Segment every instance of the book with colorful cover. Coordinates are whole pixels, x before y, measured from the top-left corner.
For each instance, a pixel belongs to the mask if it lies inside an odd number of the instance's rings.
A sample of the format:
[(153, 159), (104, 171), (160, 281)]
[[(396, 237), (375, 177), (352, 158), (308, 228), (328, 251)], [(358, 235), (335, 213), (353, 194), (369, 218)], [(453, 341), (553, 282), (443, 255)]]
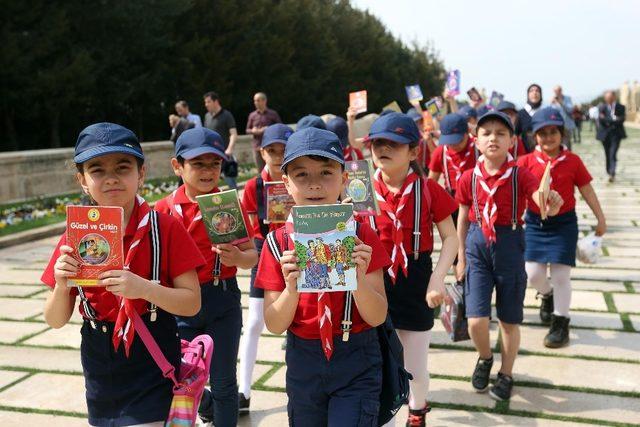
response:
[(429, 112), (430, 113), (432, 117), (436, 117), (440, 112), (440, 109), (435, 98), (433, 98), (425, 104), (425, 110)]
[(210, 241), (214, 244), (230, 243), (235, 244), (241, 243), (249, 240), (247, 227), (245, 223), (237, 191), (236, 189), (226, 191), (198, 196), (195, 198), (199, 205), (203, 220), (207, 229)]
[(282, 181), (264, 182), (265, 196), (265, 200), (266, 214), (265, 223), (282, 223), (286, 222), (291, 209), (295, 202), (291, 196), (287, 191), (286, 187)]
[(356, 114), (362, 113), (367, 111), (367, 93), (366, 89), (361, 91), (353, 92), (349, 93), (349, 104), (350, 108), (354, 108)]
[(68, 279), (67, 286), (103, 286), (98, 284), (98, 276), (106, 271), (123, 269), (123, 214), (123, 208), (119, 207), (91, 206), (66, 206), (67, 215), (66, 244), (73, 249), (72, 255), (79, 263), (78, 275)]
[(460, 94), (460, 70), (453, 70), (448, 72), (446, 84), (446, 91), (449, 96), (456, 96)]
[(355, 245), (356, 227), (352, 204), (328, 205), (293, 206), (292, 210), (293, 232), (291, 236), (295, 244), (295, 250), (300, 270), (300, 275), (297, 282), (297, 291), (306, 293), (323, 292), (353, 291), (357, 289), (356, 266), (350, 259)]
[(379, 215), (380, 211), (373, 186), (373, 179), (374, 173), (371, 159), (363, 160), (349, 161), (345, 162), (345, 169), (347, 173), (347, 181), (343, 195), (343, 199), (349, 197), (353, 206), (353, 211), (360, 215)]
[(504, 97), (504, 95), (498, 92), (494, 91), (493, 90), (490, 98), (489, 103), (494, 109), (498, 107), (499, 104), (503, 101)]
[(467, 93), (471, 101), (478, 103), (482, 102), (483, 98), (475, 87), (473, 87), (467, 91)]
[(422, 100), (423, 98), (423, 94), (421, 88), (419, 84), (413, 84), (415, 85), (411, 85), (405, 86), (405, 88), (406, 94), (409, 101), (409, 102), (413, 104)]

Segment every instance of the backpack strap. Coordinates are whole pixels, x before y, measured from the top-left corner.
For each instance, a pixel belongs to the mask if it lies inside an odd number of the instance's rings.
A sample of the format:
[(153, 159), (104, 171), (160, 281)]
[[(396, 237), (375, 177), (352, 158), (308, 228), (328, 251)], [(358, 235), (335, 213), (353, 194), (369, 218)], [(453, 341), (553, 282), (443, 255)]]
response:
[[(352, 291), (346, 291), (345, 296), (345, 304), (344, 309), (343, 320), (341, 321), (342, 337), (343, 342), (347, 342), (349, 339), (350, 332), (352, 328), (352, 304), (353, 302)], [(356, 236), (358, 235), (360, 223), (356, 222)]]
[[(153, 210), (150, 213), (150, 228), (149, 232), (151, 245), (151, 256), (150, 258), (151, 266), (150, 270), (151, 274), (151, 283), (159, 285), (160, 283), (161, 255), (161, 247), (158, 217), (158, 213)], [(157, 320), (157, 307), (155, 304), (149, 303), (150, 320), (153, 322)]]
[(518, 221), (517, 222), (518, 200), (518, 177), (517, 179), (518, 173), (518, 167), (514, 165), (512, 173), (512, 216), (511, 220), (512, 224), (512, 228), (514, 231), (517, 227)]
[(267, 216), (266, 213), (266, 209), (264, 187), (264, 181), (261, 176), (258, 176), (256, 180), (256, 190), (257, 212), (258, 220), (260, 231), (263, 236), (266, 236), (269, 231), (269, 226), (266, 224), (264, 222)]
[(420, 176), (414, 184), (414, 224), (412, 238), (413, 236), (413, 252), (414, 260), (418, 260), (419, 257), (420, 241), (421, 234), (420, 229), (420, 225), (422, 202), (421, 192), (422, 183), (422, 179)]
[(471, 181), (472, 192), (473, 206), (476, 218), (476, 221), (481, 228), (481, 223), (482, 221), (478, 204), (477, 188), (477, 179), (475, 173), (472, 173), (472, 183)]

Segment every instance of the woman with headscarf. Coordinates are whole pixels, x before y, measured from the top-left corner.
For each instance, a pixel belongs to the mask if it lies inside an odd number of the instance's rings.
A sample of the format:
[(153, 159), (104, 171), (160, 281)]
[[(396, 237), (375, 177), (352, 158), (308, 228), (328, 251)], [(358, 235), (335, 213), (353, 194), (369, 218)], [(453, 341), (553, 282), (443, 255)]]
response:
[(532, 140), (531, 127), (531, 117), (542, 107), (542, 90), (540, 85), (533, 83), (527, 88), (527, 101), (524, 107), (518, 111), (518, 124), (516, 128), (516, 132), (522, 139), (528, 152), (535, 146), (535, 142)]

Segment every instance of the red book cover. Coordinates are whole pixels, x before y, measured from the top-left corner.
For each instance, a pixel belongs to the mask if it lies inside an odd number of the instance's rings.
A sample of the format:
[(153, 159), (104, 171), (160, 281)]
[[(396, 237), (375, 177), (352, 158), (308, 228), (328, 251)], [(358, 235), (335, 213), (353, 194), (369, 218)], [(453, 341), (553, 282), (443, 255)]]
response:
[(98, 286), (98, 276), (105, 271), (116, 270), (121, 270), (123, 266), (123, 209), (119, 207), (87, 206), (67, 206), (67, 226), (66, 233), (67, 245), (73, 248), (72, 256), (80, 263), (77, 277), (68, 278), (68, 286)]

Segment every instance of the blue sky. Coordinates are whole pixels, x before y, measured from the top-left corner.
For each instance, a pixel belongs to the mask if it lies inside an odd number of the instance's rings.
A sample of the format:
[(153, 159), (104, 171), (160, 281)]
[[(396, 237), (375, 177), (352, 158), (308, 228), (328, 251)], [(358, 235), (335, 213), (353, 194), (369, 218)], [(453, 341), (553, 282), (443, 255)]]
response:
[(526, 87), (534, 81), (542, 86), (544, 100), (549, 101), (554, 84), (562, 84), (565, 94), (572, 95), (574, 102), (589, 101), (607, 88), (618, 88), (625, 81), (640, 80), (640, 0), (574, 0), (498, 1), (494, 0), (474, 1), (450, 0), (352, 0), (353, 6), (367, 10), (382, 20), (392, 34), (407, 43), (417, 41), (420, 45), (431, 44), (448, 69), (460, 69), (463, 91), (473, 86), (486, 89), (487, 95), (493, 90), (503, 93), (506, 97), (519, 105), (526, 101)]

